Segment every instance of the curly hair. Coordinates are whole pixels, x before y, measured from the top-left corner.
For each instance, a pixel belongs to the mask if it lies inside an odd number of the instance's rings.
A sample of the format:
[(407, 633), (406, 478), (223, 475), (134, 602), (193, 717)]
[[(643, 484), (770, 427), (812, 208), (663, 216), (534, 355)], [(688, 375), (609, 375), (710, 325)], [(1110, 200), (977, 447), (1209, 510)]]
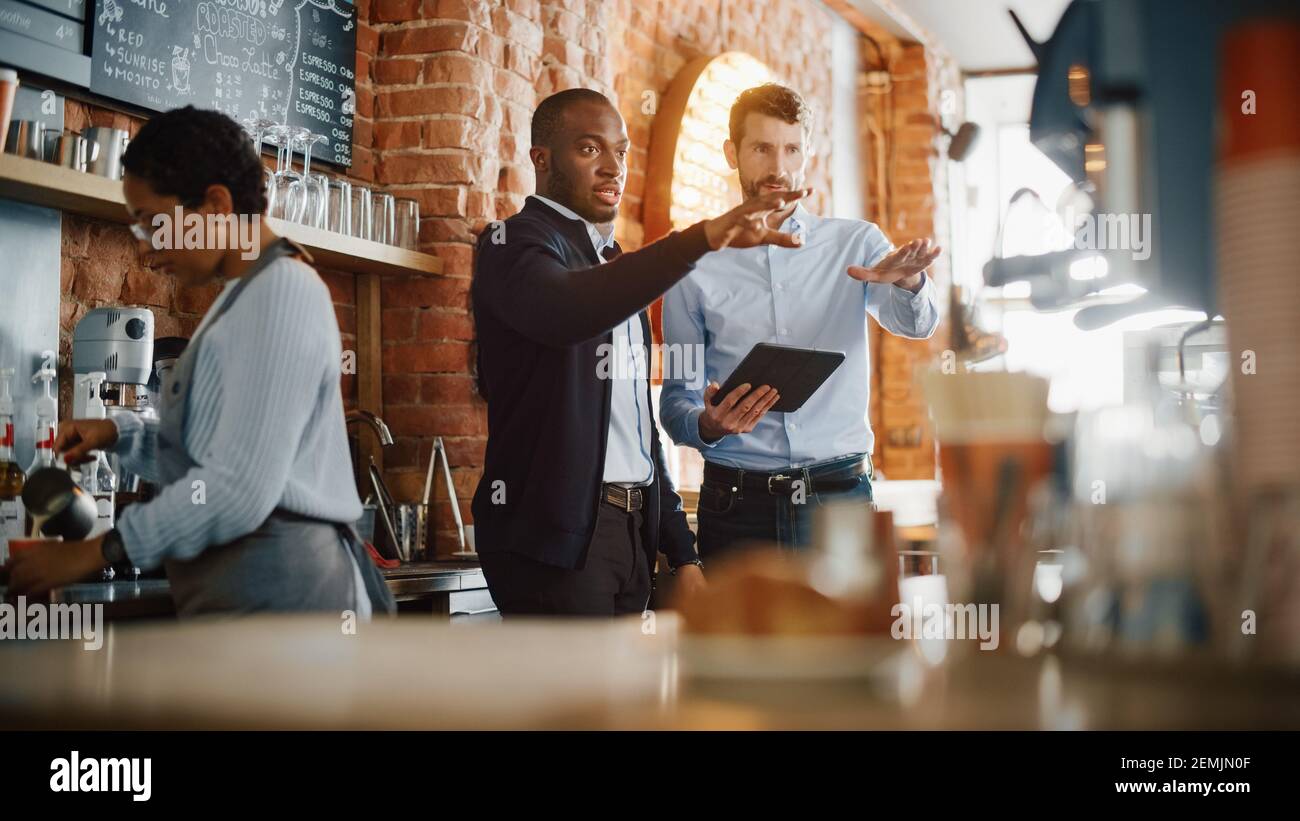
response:
[(811, 130), (814, 113), (797, 92), (785, 86), (774, 83), (768, 83), (743, 91), (737, 98), (730, 111), (729, 124), (729, 137), (738, 148), (742, 141), (744, 121), (749, 113), (754, 112), (778, 118), (789, 124), (800, 123), (806, 138)]
[(267, 203), (261, 159), (250, 138), (239, 124), (223, 113), (186, 106), (153, 116), (131, 140), (122, 159), (124, 169), (145, 181), (160, 195), (176, 197), (188, 207), (202, 201), (209, 185), (224, 185), (230, 192), (235, 214), (260, 215), (266, 211)]

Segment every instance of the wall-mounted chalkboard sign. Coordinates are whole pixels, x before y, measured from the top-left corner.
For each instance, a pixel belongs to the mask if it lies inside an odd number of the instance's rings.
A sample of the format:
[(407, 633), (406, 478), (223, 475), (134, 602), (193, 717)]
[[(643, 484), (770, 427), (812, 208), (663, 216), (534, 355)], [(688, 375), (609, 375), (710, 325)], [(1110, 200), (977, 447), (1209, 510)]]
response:
[(325, 135), (330, 141), (313, 148), (313, 158), (349, 166), (355, 101), (356, 8), (346, 0), (95, 0), (91, 42), (91, 91), (158, 111), (190, 104), (223, 111), (238, 120), (253, 114)]

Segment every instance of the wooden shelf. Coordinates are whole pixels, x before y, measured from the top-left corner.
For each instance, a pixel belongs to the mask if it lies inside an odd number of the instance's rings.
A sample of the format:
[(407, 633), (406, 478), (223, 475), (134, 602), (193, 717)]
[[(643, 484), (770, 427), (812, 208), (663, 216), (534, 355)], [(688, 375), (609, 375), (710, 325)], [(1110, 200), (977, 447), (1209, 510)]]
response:
[[(122, 223), (128, 222), (121, 183), (102, 177), (7, 154), (0, 154), (0, 197), (56, 209), (69, 213)], [(276, 219), (268, 218), (272, 230), (305, 246), (320, 267), (355, 273), (389, 276), (441, 274), (443, 264), (438, 257)]]

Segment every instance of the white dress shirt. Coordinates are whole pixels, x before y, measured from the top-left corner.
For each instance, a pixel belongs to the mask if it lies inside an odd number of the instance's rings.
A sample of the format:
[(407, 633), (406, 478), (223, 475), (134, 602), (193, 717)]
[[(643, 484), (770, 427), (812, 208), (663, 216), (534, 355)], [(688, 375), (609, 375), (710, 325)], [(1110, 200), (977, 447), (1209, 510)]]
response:
[[(650, 410), (647, 399), (648, 358), (639, 314), (635, 314), (613, 329), (612, 348), (608, 371), (612, 382), (611, 410), (603, 482), (633, 485), (647, 484), (652, 480), (654, 470), (649, 441), (651, 427)], [(603, 252), (614, 245), (612, 226), (606, 235), (595, 225), (563, 205), (539, 195), (533, 196), (568, 219), (583, 222), (598, 258), (604, 260)]]

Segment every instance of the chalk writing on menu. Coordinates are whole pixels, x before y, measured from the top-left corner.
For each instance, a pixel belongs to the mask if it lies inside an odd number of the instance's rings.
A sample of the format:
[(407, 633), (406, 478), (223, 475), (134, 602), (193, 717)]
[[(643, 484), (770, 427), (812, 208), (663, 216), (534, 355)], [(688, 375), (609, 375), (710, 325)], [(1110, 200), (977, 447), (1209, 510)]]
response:
[(349, 166), (355, 101), (355, 7), (345, 0), (96, 0), (93, 22), (91, 91), (159, 111), (189, 104), (220, 110), (239, 120), (254, 116), (309, 129), (330, 139), (328, 144), (314, 149), (312, 158)]

